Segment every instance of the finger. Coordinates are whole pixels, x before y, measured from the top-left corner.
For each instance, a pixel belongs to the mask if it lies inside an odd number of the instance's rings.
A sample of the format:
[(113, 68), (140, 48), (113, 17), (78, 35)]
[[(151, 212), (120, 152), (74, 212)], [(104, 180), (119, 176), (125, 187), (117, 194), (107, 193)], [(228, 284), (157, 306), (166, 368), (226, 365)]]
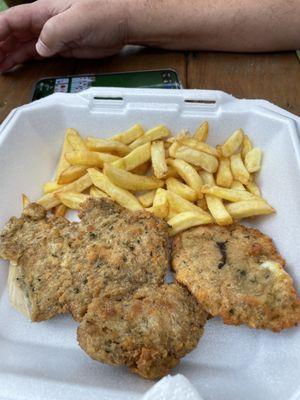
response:
[(26, 40), (34, 36), (37, 36), (41, 30), (42, 27), (48, 18), (50, 17), (48, 9), (43, 4), (42, 6), (39, 2), (35, 2), (30, 4), (25, 4), (13, 7), (0, 13), (0, 41), (4, 40), (11, 34), (18, 36), (19, 34), (23, 35), (27, 35)]
[(0, 49), (5, 53), (9, 53), (13, 52), (13, 51), (16, 47), (19, 42), (13, 35), (9, 35), (7, 38), (7, 39), (0, 43)]
[[(39, 54), (44, 57), (49, 57), (55, 54), (68, 50), (71, 44), (76, 47), (76, 40), (79, 40), (84, 34), (85, 26), (80, 17), (74, 11), (74, 7), (72, 7), (49, 19), (44, 25), (35, 48)], [(71, 23), (66, 23), (67, 21), (71, 21)]]
[(18, 47), (14, 53), (12, 53), (8, 54), (6, 58), (0, 63), (0, 71), (1, 73), (7, 71), (16, 65), (22, 63), (35, 56), (36, 55), (35, 44), (35, 40), (32, 40), (26, 43), (23, 43)]

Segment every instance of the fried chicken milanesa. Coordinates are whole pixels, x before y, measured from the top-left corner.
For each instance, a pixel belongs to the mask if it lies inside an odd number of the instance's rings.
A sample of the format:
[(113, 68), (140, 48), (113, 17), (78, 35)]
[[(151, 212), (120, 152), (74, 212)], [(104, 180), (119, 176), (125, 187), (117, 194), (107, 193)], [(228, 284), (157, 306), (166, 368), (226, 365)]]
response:
[(59, 313), (71, 312), (76, 320), (80, 321), (86, 312), (88, 305), (94, 297), (107, 296), (118, 300), (133, 293), (139, 288), (145, 285), (158, 285), (163, 283), (168, 265), (168, 246), (167, 225), (149, 212), (132, 212), (107, 199), (101, 198), (97, 199), (91, 198), (84, 203), (79, 214), (81, 222), (71, 222), (61, 217), (47, 217), (46, 212), (42, 207), (34, 203), (27, 206), (20, 218), (12, 217), (0, 234), (0, 257), (10, 261), (16, 269), (16, 279), (25, 296), (32, 321), (40, 321), (48, 319)]
[(179, 363), (181, 357), (195, 348), (203, 332), (203, 327), (207, 319), (207, 314), (187, 289), (176, 283), (156, 287), (146, 286), (136, 291), (133, 295), (121, 300), (106, 298), (95, 298), (89, 306), (86, 314), (78, 329), (78, 340), (80, 345), (93, 359), (113, 365), (126, 365), (134, 372), (148, 379), (156, 379), (163, 376)]
[(285, 262), (279, 254), (270, 238), (255, 229), (236, 224), (225, 227), (214, 225), (193, 228), (175, 236), (173, 243), (172, 260), (172, 266), (176, 273), (176, 280), (187, 286), (197, 299), (212, 316), (221, 316), (226, 324), (238, 325), (245, 324), (252, 328), (270, 329), (277, 332), (285, 328), (295, 327), (300, 321), (300, 299), (297, 295), (292, 279), (284, 269)]

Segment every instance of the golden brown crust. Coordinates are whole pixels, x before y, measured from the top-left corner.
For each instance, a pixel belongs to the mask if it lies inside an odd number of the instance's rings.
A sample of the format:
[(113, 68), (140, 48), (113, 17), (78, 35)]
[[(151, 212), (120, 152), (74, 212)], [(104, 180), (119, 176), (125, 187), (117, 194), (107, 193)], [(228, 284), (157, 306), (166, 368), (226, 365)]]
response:
[(283, 269), (285, 262), (279, 254), (270, 238), (255, 229), (236, 224), (226, 227), (214, 225), (194, 228), (179, 234), (175, 237), (173, 243), (172, 266), (176, 273), (176, 280), (186, 285), (208, 312), (214, 316), (221, 316), (226, 324), (238, 325), (245, 324), (253, 328), (263, 328), (277, 331), (297, 325), (300, 320), (300, 300), (297, 296), (292, 279)]
[(127, 210), (108, 199), (89, 199), (83, 206), (80, 216), (82, 220), (80, 223), (72, 223), (61, 217), (47, 217), (44, 209), (36, 204), (28, 205), (20, 219), (12, 217), (0, 235), (0, 257), (9, 260), (17, 265), (21, 286), (29, 298), (32, 320), (37, 321), (48, 319), (56, 314), (70, 311), (76, 320), (80, 321), (94, 296), (108, 296), (118, 298), (131, 294), (140, 287), (146, 284), (161, 284), (167, 271), (168, 253), (167, 224), (147, 212), (132, 212)]
[(183, 286), (176, 284), (165, 284), (159, 287), (144, 287), (135, 292), (133, 296), (121, 301), (108, 298), (103, 299), (95, 298), (89, 306), (88, 311), (78, 329), (78, 340), (80, 345), (93, 359), (113, 365), (127, 365), (134, 372), (148, 379), (155, 379), (161, 377), (169, 372), (171, 368), (178, 364), (180, 358), (195, 348), (203, 332), (203, 328), (208, 315)]

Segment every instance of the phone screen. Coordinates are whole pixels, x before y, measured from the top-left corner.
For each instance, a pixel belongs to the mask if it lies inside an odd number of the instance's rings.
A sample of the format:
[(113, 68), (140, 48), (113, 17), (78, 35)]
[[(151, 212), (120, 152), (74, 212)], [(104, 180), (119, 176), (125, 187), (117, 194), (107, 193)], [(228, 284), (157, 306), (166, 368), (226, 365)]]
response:
[(56, 92), (71, 93), (77, 93), (91, 87), (120, 87), (143, 88), (154, 88), (181, 89), (182, 87), (177, 74), (175, 70), (170, 70), (148, 71), (118, 73), (106, 74), (71, 76), (47, 78), (42, 79), (37, 82), (34, 89), (32, 100), (37, 100)]

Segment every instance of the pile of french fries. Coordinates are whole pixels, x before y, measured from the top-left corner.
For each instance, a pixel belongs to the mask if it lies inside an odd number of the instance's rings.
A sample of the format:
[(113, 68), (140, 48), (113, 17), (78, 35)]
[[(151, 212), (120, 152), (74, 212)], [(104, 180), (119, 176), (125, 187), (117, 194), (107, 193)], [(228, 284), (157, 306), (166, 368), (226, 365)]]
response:
[[(171, 235), (197, 225), (216, 223), (220, 225), (228, 225), (239, 219), (265, 214), (270, 214), (276, 211), (262, 197), (259, 189), (255, 182), (255, 174), (261, 169), (262, 151), (254, 146), (241, 128), (232, 133), (223, 144), (213, 147), (208, 144), (209, 125), (205, 120), (193, 134), (183, 130), (176, 136), (172, 136), (170, 131), (166, 126), (160, 125), (146, 131), (138, 124), (108, 139), (89, 137), (83, 139), (76, 130), (71, 128), (67, 129), (60, 158), (56, 172), (55, 180), (44, 184), (44, 195), (36, 202), (57, 216), (64, 216), (68, 209), (80, 209), (80, 204), (90, 197), (108, 197), (130, 210), (146, 210), (167, 221), (171, 228)], [(24, 205), (29, 201), (23, 196)]]

